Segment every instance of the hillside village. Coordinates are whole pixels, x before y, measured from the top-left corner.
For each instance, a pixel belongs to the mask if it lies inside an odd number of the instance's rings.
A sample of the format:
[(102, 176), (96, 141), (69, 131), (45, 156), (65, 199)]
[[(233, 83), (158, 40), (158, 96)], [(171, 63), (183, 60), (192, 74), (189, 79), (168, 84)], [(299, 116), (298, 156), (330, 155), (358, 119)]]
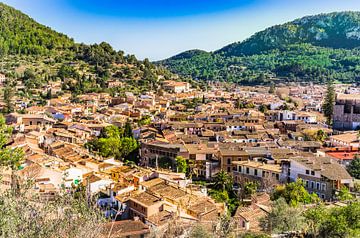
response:
[[(339, 200), (339, 191), (348, 190), (354, 198), (358, 196), (355, 181), (346, 168), (359, 153), (359, 135), (357, 131), (360, 121), (357, 115), (359, 104), (359, 88), (351, 85), (337, 85), (334, 113), (334, 129), (326, 124), (321, 110), (327, 86), (308, 84), (293, 84), (276, 87), (270, 86), (241, 86), (225, 83), (208, 83), (205, 91), (194, 88), (189, 83), (174, 79), (161, 82), (161, 93), (153, 91), (137, 95), (128, 91), (122, 95), (112, 96), (108, 93), (90, 93), (73, 96), (67, 92), (46, 100), (45, 105), (28, 105), (25, 99), (18, 95), (13, 98), (14, 112), (4, 115), (6, 124), (14, 129), (10, 148), (20, 148), (24, 153), (24, 160), (16, 173), (23, 180), (33, 180), (31, 191), (45, 200), (51, 200), (64, 191), (82, 185), (88, 195), (96, 199), (96, 203), (111, 225), (114, 233), (119, 232), (118, 237), (150, 237), (151, 233), (166, 234), (174, 225), (183, 230), (199, 223), (208, 228), (216, 227), (224, 214), (229, 214), (234, 225), (234, 232), (241, 234), (250, 231), (258, 232), (262, 230), (260, 222), (272, 209), (271, 195), (278, 186), (302, 180), (305, 190), (332, 206), (342, 206), (347, 203)], [(121, 152), (107, 151), (97, 144), (112, 133), (118, 133), (119, 128), (132, 131), (124, 138), (131, 138), (133, 142), (121, 144), (129, 149)], [(232, 179), (228, 193), (236, 200), (219, 197), (214, 184), (218, 183), (222, 175)], [(3, 172), (2, 191), (13, 187), (12, 173), (10, 169)], [(52, 91), (62, 91), (60, 85), (52, 84)], [(110, 81), (108, 86), (119, 85), (121, 81)], [(1, 73), (0, 80), (3, 84), (7, 77)], [(255, 186), (251, 192), (247, 191), (250, 184)]]
[[(57, 237), (76, 238), (250, 238), (293, 237), (347, 238), (360, 237), (360, 50), (360, 12), (351, 11), (328, 13), (305, 17), (260, 31), (246, 40), (233, 43), (215, 51), (189, 50), (164, 60), (152, 62), (147, 58), (139, 59), (104, 42), (91, 44), (81, 43), (40, 23), (0, 1), (0, 237), (29, 238)], [(139, 30), (131, 23), (136, 17), (120, 27), (131, 28), (131, 34)], [(171, 12), (168, 17), (156, 19), (156, 24), (164, 21), (170, 28)], [(101, 29), (91, 26), (91, 35), (102, 34)], [(147, 5), (137, 3), (135, 12)], [(163, 2), (155, 14), (163, 13)], [(163, 48), (148, 49), (160, 54)], [(144, 36), (142, 47), (148, 47), (147, 40)], [(84, 14), (81, 24), (88, 23)], [(147, 30), (139, 35), (155, 33)], [(142, 12), (152, 13), (150, 7)], [(56, 12), (63, 12), (56, 4)], [(165, 39), (164, 34), (154, 34)], [(105, 9), (101, 15), (107, 17)], [(115, 15), (107, 19), (115, 20)]]

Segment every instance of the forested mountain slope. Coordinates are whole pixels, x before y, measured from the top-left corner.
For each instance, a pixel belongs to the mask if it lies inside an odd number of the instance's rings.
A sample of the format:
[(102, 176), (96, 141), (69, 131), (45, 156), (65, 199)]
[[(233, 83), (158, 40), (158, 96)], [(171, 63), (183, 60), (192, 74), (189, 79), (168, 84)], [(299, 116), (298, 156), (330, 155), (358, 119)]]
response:
[(355, 82), (359, 79), (360, 55), (359, 49), (360, 43), (360, 12), (339, 12), (305, 17), (284, 24), (271, 27), (255, 34), (243, 42), (234, 43), (214, 52), (206, 52), (198, 50), (188, 51), (159, 62), (175, 73), (200, 79), (211, 80), (223, 80), (253, 84), (272, 81), (274, 77), (290, 81), (305, 81), (309, 80), (321, 82), (329, 79), (333, 79), (345, 82)]
[[(0, 65), (1, 73), (5, 73), (9, 79), (16, 80), (21, 79), (26, 87), (23, 94), (30, 95), (32, 89), (38, 89), (53, 81), (61, 81), (63, 89), (76, 94), (82, 93), (107, 91), (113, 93), (121, 93), (124, 91), (132, 91), (136, 93), (146, 92), (159, 86), (159, 80), (167, 79), (173, 77), (171, 73), (163, 67), (154, 65), (147, 59), (143, 60), (139, 60), (133, 55), (125, 55), (123, 51), (116, 51), (106, 42), (90, 45), (75, 42), (69, 37), (37, 22), (25, 14), (0, 2), (0, 54), (1, 58)], [(122, 86), (116, 88), (108, 89), (107, 84), (109, 80), (123, 81)]]

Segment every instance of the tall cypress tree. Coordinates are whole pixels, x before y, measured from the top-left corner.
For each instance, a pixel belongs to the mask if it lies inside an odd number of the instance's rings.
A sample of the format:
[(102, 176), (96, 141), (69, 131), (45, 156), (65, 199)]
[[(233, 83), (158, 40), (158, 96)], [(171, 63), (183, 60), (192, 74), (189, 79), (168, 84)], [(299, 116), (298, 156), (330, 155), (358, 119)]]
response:
[(124, 137), (133, 137), (133, 133), (132, 128), (130, 121), (127, 121), (124, 127)]
[(323, 112), (327, 120), (327, 124), (330, 125), (332, 124), (332, 120), (334, 108), (335, 100), (335, 92), (334, 88), (333, 81), (328, 81), (327, 86), (327, 90), (326, 95), (324, 99), (323, 106), (322, 105)]

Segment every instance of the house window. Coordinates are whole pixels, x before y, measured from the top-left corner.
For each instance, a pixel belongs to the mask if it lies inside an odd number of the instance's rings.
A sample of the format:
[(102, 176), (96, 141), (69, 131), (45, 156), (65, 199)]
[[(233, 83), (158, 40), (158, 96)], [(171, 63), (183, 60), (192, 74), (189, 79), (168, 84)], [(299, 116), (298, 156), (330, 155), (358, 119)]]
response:
[(315, 175), (315, 171), (311, 171), (311, 175)]
[(309, 170), (306, 170), (306, 174), (308, 175), (310, 173)]
[(227, 169), (228, 174), (229, 173), (230, 173), (231, 168), (229, 166)]
[(230, 157), (227, 161), (228, 164), (231, 164), (231, 160)]
[(314, 189), (315, 185), (315, 182), (311, 181), (311, 189)]
[(307, 180), (305, 180), (305, 187), (308, 188), (309, 186), (309, 181)]
[(320, 190), (320, 183), (318, 181), (316, 184), (316, 189), (319, 190)]
[(257, 176), (258, 174), (258, 173), (257, 169), (254, 169), (254, 175)]
[(324, 199), (325, 199), (325, 195), (323, 194), (321, 194), (321, 198)]
[(265, 171), (262, 171), (262, 177), (265, 177)]
[(279, 174), (276, 174), (276, 180), (279, 180)]
[(239, 166), (238, 169), (238, 170), (241, 174), (242, 170), (242, 166)]
[(325, 191), (326, 191), (326, 184), (324, 183), (322, 183), (322, 190)]
[(249, 168), (246, 168), (246, 174), (247, 174), (251, 173), (249, 172)]
[(242, 223), (243, 228), (244, 227), (246, 226), (246, 222), (244, 220)]

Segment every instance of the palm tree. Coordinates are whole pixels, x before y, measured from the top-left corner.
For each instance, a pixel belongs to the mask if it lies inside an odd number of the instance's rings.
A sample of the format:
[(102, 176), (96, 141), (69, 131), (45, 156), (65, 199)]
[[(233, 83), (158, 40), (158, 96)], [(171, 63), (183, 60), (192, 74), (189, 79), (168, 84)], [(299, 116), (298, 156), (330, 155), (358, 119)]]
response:
[(233, 184), (233, 181), (231, 176), (226, 172), (222, 170), (216, 175), (215, 179), (214, 188), (220, 190), (224, 191), (229, 190), (230, 190)]

